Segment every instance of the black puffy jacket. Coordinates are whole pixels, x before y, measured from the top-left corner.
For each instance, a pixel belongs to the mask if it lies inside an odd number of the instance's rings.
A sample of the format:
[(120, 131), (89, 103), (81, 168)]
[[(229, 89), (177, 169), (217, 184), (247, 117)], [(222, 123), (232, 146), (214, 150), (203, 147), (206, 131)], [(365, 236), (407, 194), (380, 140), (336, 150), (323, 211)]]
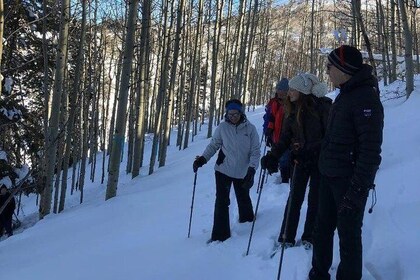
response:
[[(271, 151), (274, 156), (278, 158), (290, 147), (292, 151), (292, 157), (293, 157), (303, 164), (316, 164), (318, 161), (319, 154), (321, 147), (322, 140), (324, 136), (332, 100), (326, 97), (318, 98), (311, 96), (309, 97), (313, 99), (315, 106), (314, 111), (315, 115), (307, 111), (302, 111), (302, 125), (298, 124), (295, 113), (290, 114), (285, 120), (279, 143), (273, 146)], [(292, 145), (299, 142), (300, 148), (298, 152), (293, 151)]]
[(341, 87), (340, 92), (333, 104), (331, 110), (324, 140), (322, 145), (319, 162), (319, 167), (321, 174), (331, 177), (348, 177), (359, 187), (370, 188), (374, 182), (375, 176), (381, 161), (381, 150), (384, 114), (382, 104), (379, 98), (379, 92), (377, 86), (377, 80), (372, 74), (372, 68), (368, 65), (363, 65), (363, 68)]

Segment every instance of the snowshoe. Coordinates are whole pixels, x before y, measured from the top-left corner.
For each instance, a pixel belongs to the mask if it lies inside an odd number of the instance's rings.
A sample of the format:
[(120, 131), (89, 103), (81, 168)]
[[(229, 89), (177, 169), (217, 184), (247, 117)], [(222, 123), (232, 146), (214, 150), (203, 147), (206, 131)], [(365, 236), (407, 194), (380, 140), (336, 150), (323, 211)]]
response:
[(295, 246), (294, 245), (294, 244), (290, 242), (280, 243), (277, 241), (276, 241), (273, 248), (271, 255), (270, 253), (270, 258), (273, 258), (281, 249), (283, 245), (285, 249), (287, 249)]

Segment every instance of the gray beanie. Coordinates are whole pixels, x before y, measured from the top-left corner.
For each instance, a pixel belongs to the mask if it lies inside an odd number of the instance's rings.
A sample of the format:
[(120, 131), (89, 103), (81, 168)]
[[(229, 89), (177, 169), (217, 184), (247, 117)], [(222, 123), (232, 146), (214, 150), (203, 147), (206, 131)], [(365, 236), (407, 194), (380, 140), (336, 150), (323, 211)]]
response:
[(289, 82), (289, 87), (298, 91), (306, 95), (312, 94), (317, 97), (322, 97), (326, 95), (328, 90), (327, 85), (324, 83), (319, 81), (318, 77), (312, 74), (308, 73), (304, 73), (296, 76), (292, 78)]

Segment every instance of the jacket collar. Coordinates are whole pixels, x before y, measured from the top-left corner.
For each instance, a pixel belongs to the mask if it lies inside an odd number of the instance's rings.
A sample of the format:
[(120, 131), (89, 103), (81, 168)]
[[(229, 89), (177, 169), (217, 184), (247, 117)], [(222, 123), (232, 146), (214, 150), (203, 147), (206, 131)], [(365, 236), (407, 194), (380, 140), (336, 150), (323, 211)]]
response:
[(349, 80), (341, 86), (341, 91), (344, 92), (350, 91), (354, 89), (355, 88), (363, 86), (369, 86), (373, 87), (378, 88), (378, 82), (376, 78), (374, 77), (372, 73), (373, 69), (370, 65), (364, 64), (363, 65), (360, 71), (359, 71)]
[(337, 101), (342, 95), (352, 91), (357, 88), (364, 86), (369, 86), (367, 87), (375, 88), (379, 95), (379, 91), (378, 82), (376, 78), (372, 73), (373, 69), (370, 65), (364, 64), (363, 65), (361, 69), (361, 70), (357, 72), (354, 76), (340, 87), (340, 92), (336, 98), (335, 101)]

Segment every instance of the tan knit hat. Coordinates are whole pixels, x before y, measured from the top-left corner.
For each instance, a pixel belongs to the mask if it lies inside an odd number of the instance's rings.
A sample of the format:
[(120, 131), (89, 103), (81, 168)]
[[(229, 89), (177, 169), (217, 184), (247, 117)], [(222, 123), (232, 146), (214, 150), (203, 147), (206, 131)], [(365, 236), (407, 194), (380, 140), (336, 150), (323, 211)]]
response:
[(308, 73), (302, 73), (292, 78), (289, 82), (289, 88), (294, 89), (302, 93), (307, 95), (312, 94), (317, 97), (322, 97), (326, 95), (328, 90), (327, 85), (324, 83), (319, 81), (318, 77), (312, 74)]

